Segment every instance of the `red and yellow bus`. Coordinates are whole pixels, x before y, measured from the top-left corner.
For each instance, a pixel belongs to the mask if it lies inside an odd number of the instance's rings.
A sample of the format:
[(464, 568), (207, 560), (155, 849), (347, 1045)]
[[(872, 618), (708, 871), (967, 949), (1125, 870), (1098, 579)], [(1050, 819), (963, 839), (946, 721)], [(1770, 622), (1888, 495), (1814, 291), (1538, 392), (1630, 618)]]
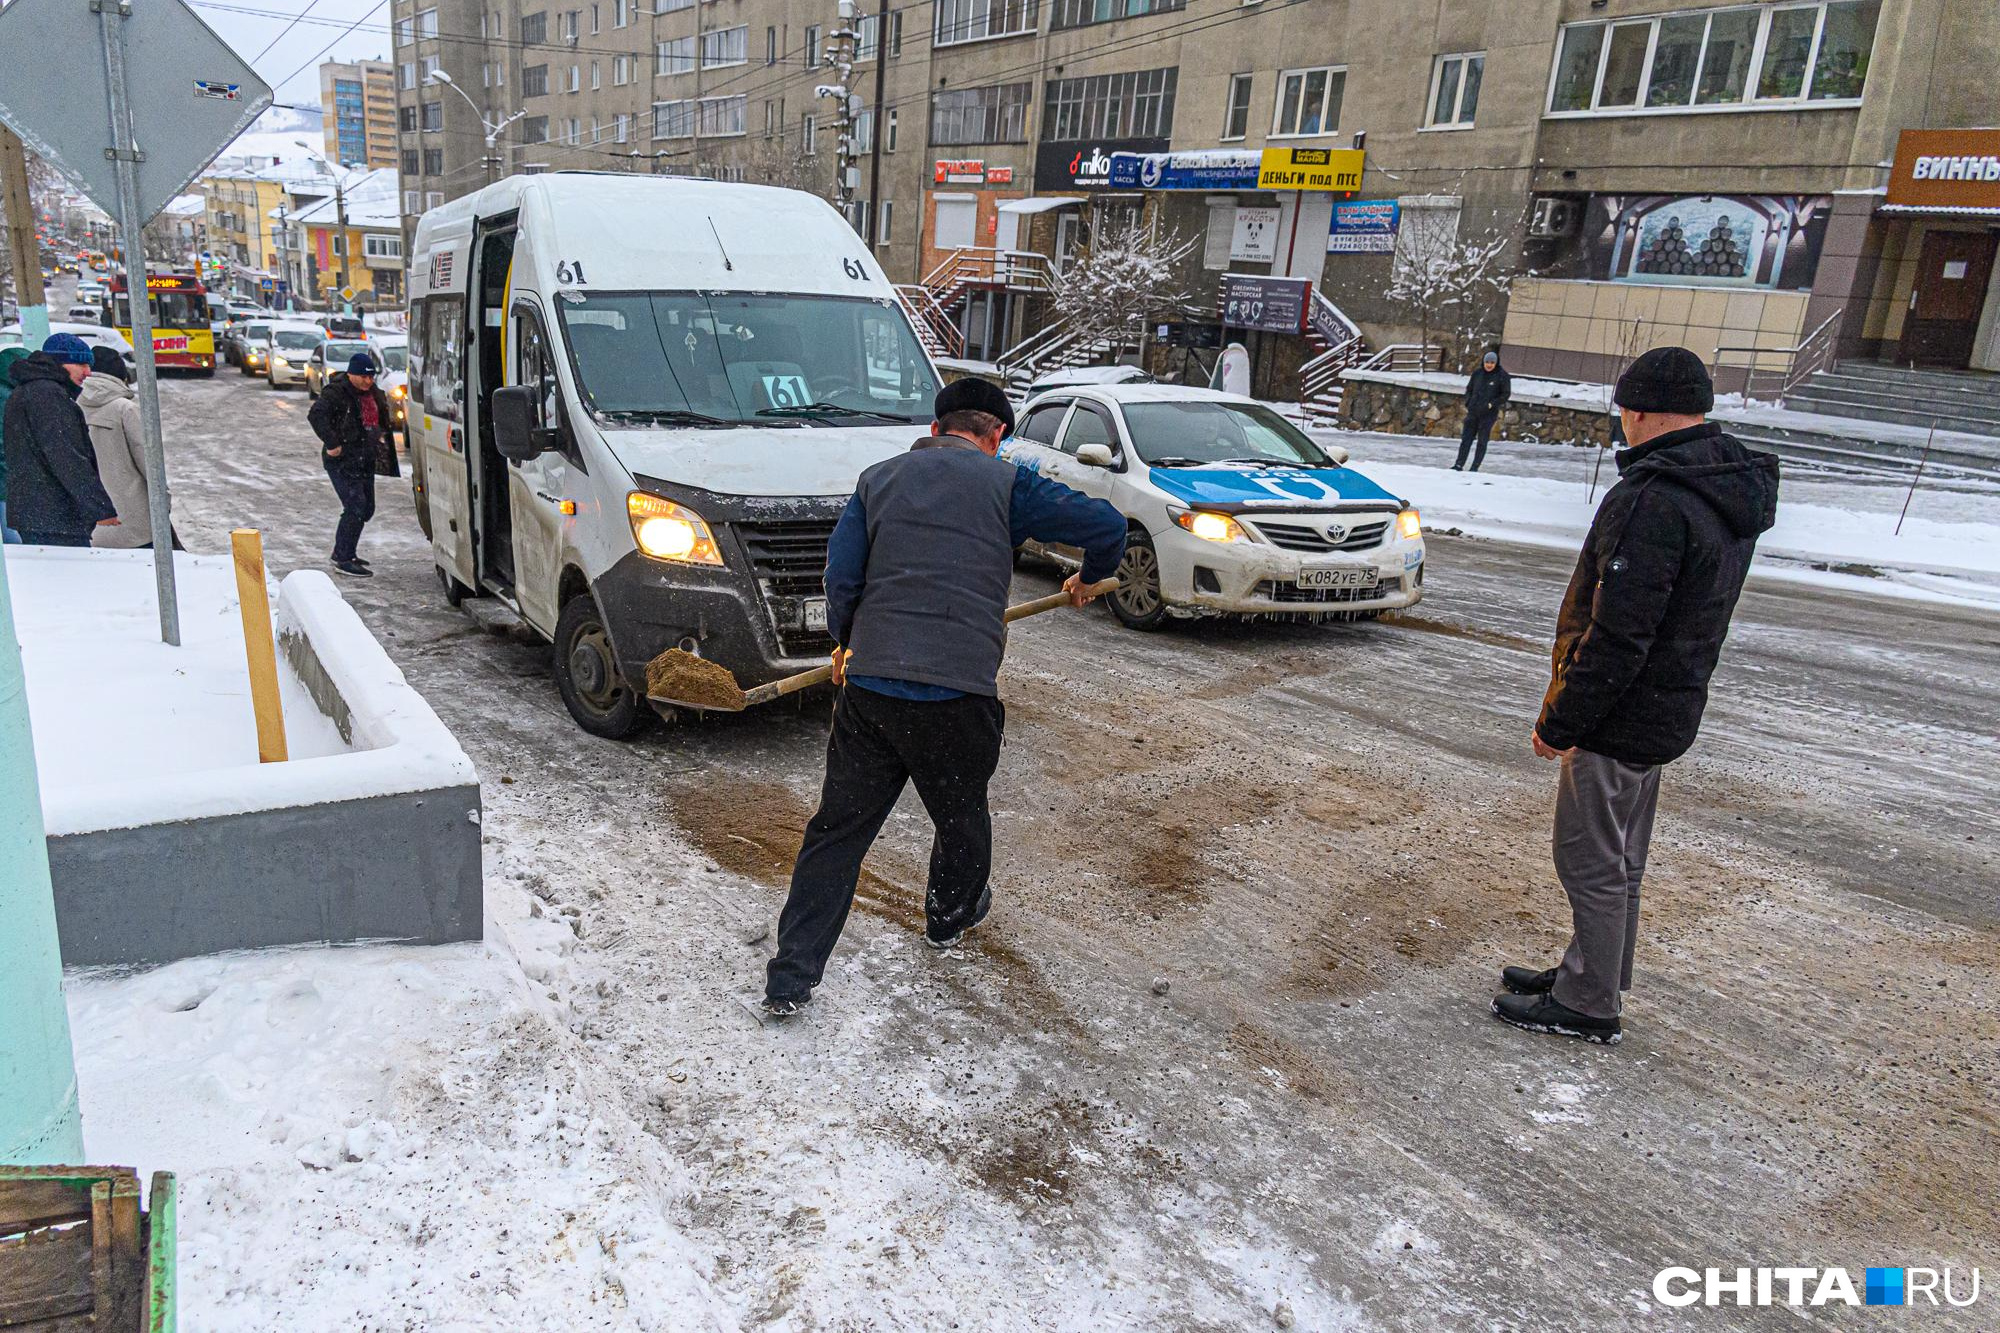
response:
[[(151, 273), (145, 277), (152, 320), (155, 361), (158, 367), (181, 369), (212, 376), (216, 360), (205, 286), (193, 275)], [(108, 282), (112, 303), (109, 322), (129, 340), (133, 337), (127, 274), (119, 271)]]

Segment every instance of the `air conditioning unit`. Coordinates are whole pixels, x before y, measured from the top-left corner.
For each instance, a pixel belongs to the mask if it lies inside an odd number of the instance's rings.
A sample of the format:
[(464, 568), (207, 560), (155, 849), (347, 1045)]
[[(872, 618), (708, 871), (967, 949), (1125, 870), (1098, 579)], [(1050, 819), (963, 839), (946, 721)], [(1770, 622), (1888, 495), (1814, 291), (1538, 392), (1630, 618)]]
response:
[(1576, 232), (1581, 216), (1581, 206), (1577, 200), (1561, 197), (1545, 197), (1534, 200), (1528, 231), (1529, 237), (1546, 239), (1568, 236)]

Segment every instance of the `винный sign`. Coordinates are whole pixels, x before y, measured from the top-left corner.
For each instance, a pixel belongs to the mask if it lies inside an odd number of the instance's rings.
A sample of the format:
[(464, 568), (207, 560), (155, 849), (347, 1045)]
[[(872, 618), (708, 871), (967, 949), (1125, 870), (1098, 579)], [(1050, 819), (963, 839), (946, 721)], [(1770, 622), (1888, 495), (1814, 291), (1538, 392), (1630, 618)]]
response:
[(1915, 208), (1989, 209), (2000, 211), (2000, 128), (1952, 130), (1905, 130), (1900, 133), (1884, 202), (1891, 209)]

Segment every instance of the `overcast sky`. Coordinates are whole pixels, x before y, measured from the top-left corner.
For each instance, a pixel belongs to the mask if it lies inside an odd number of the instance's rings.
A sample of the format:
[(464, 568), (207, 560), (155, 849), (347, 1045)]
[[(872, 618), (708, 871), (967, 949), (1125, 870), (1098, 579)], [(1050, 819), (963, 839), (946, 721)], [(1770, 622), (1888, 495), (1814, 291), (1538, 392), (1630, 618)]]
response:
[(385, 58), (389, 48), (388, 26), (390, 10), (388, 0), (210, 0), (194, 0), (193, 9), (271, 85), (278, 103), (318, 106), (318, 65), (329, 59)]

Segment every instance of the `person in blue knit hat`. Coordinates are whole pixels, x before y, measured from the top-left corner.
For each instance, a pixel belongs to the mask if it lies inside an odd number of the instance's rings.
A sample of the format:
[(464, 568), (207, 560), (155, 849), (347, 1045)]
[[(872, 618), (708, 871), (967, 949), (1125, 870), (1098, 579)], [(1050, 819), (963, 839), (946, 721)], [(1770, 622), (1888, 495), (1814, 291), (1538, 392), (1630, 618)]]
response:
[(37, 352), (15, 363), (9, 372), (13, 387), (0, 420), (6, 460), (8, 522), (28, 544), (88, 547), (97, 525), (117, 522), (116, 509), (100, 482), (86, 422), (76, 400), (93, 364), (92, 348), (76, 335), (55, 333)]

